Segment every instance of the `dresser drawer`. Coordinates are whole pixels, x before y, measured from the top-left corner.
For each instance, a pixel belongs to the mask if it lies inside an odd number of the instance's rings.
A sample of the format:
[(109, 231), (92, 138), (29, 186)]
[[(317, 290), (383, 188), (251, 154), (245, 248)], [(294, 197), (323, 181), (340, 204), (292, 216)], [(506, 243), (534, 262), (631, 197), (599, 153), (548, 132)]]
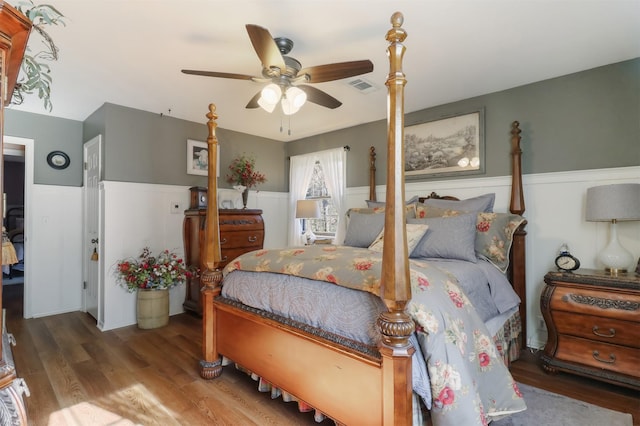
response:
[(571, 312), (636, 322), (640, 322), (640, 295), (623, 294), (614, 291), (606, 292), (573, 287), (557, 287), (553, 293), (550, 303), (550, 307), (553, 311), (557, 310)]
[(229, 248), (248, 248), (252, 247), (261, 248), (263, 244), (264, 236), (264, 230), (242, 230), (244, 231), (226, 232), (220, 232), (220, 244), (221, 250), (225, 250)]
[(221, 261), (219, 266), (222, 268), (237, 257), (243, 254), (254, 250), (258, 250), (263, 247), (256, 247), (254, 248), (236, 248), (224, 250), (221, 251)]
[(219, 226), (221, 234), (226, 231), (247, 230), (264, 230), (264, 224), (261, 216), (253, 214), (240, 214), (226, 215), (221, 213), (219, 217)]
[(552, 314), (558, 333), (570, 335), (603, 342), (632, 347), (640, 348), (640, 323), (636, 323), (609, 318), (577, 314), (563, 311), (553, 311)]
[(632, 348), (599, 342), (589, 340), (571, 336), (560, 335), (558, 339), (558, 350), (556, 353), (556, 359), (572, 362), (599, 369), (603, 369), (631, 376), (638, 376), (638, 367), (640, 364), (640, 350)]

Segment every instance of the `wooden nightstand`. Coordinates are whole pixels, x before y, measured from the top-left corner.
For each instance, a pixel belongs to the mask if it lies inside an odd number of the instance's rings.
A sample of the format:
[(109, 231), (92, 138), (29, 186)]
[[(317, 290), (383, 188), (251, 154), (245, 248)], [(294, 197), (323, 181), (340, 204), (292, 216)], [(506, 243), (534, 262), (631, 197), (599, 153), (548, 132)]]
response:
[(574, 272), (549, 272), (544, 279), (546, 285), (541, 297), (541, 309), (548, 331), (548, 339), (542, 356), (543, 366), (546, 371), (552, 373), (563, 371), (590, 377), (640, 390), (640, 277), (632, 273), (615, 276), (610, 276), (601, 271), (581, 269)]

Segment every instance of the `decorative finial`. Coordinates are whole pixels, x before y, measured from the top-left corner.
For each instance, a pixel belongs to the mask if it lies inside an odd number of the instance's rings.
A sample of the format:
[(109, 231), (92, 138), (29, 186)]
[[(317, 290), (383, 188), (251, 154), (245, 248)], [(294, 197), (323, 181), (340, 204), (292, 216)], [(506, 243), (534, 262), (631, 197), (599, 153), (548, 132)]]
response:
[(403, 13), (399, 12), (395, 12), (391, 18), (392, 29), (387, 32), (386, 39), (388, 41), (391, 43), (401, 43), (406, 39), (407, 35), (406, 31), (401, 27), (404, 21)]
[(394, 28), (399, 28), (402, 26), (404, 19), (403, 14), (400, 12), (396, 12), (392, 15), (391, 19), (391, 23)]

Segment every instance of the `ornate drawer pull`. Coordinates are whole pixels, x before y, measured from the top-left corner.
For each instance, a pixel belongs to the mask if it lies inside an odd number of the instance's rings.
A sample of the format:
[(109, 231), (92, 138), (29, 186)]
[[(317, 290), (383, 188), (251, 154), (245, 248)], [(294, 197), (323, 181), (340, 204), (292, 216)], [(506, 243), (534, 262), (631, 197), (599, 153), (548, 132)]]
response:
[(595, 350), (594, 350), (592, 355), (594, 359), (600, 362), (605, 363), (611, 364), (615, 363), (616, 359), (616, 358), (615, 354), (611, 353), (609, 356), (609, 360), (599, 358), (599, 351)]
[(223, 262), (227, 260), (228, 258), (228, 256), (223, 256), (221, 260)]
[(220, 240), (220, 244), (224, 244), (227, 243), (227, 239), (225, 238), (224, 238)]
[(596, 324), (595, 326), (593, 326), (592, 332), (596, 335), (602, 337), (610, 338), (614, 337), (616, 333), (615, 329), (611, 328), (609, 330), (609, 334), (604, 334), (600, 332), (599, 333), (599, 328)]
[(249, 236), (248, 239), (249, 242), (256, 242), (258, 239), (258, 237), (256, 236)]

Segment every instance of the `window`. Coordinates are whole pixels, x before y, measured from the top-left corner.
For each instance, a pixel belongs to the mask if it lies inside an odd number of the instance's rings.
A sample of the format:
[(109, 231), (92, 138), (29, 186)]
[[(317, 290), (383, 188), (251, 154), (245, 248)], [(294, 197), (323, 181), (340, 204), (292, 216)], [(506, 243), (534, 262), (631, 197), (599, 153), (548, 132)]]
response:
[(328, 192), (326, 185), (323, 168), (320, 162), (316, 160), (310, 183), (307, 189), (306, 195), (306, 199), (313, 199), (318, 200), (321, 212), (321, 217), (317, 219), (308, 219), (309, 226), (315, 235), (322, 236), (334, 236), (337, 230), (338, 214), (336, 210), (330, 194)]

